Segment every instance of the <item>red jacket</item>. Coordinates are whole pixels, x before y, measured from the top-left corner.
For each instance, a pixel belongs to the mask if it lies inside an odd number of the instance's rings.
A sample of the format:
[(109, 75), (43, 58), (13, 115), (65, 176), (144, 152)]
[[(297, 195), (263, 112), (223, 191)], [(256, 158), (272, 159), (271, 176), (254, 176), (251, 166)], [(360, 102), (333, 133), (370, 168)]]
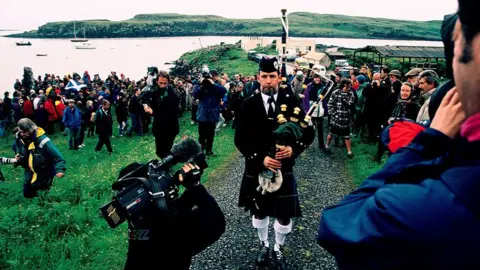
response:
[(47, 100), (44, 105), (44, 106), (48, 113), (48, 121), (51, 122), (56, 121), (60, 119), (60, 114), (56, 112), (55, 108), (51, 100)]
[(28, 99), (24, 101), (23, 108), (25, 117), (29, 117), (34, 115), (33, 104), (30, 100), (28, 100)]
[(56, 105), (56, 109), (60, 117), (60, 121), (62, 119), (64, 111), (66, 107), (66, 105), (60, 101), (56, 101), (55, 103)]

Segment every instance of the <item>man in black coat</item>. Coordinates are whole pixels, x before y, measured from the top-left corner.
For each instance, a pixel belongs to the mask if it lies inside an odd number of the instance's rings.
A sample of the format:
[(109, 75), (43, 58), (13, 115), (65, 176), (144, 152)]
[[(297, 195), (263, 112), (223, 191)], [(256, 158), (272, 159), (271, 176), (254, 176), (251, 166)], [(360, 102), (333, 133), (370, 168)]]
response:
[(366, 98), (365, 103), (365, 108), (364, 113), (367, 120), (367, 125), (369, 132), (369, 142), (376, 142), (381, 130), (381, 126), (385, 117), (382, 117), (383, 113), (383, 108), (385, 99), (390, 95), (389, 89), (385, 87), (382, 87), (380, 74), (376, 72), (373, 76), (373, 80), (363, 91), (363, 96)]
[[(267, 262), (269, 255), (268, 231), (269, 217), (276, 217), (274, 226), (275, 232), (274, 261), (278, 269), (286, 269), (286, 263), (282, 252), (286, 236), (292, 229), (292, 223), (291, 218), (301, 217), (301, 213), (293, 170), (296, 157), (302, 153), (315, 137), (312, 126), (306, 126), (302, 138), (294, 143), (280, 148), (275, 154), (275, 146), (276, 140), (273, 132), (278, 128), (277, 115), (281, 114), (290, 120), (294, 117), (298, 120), (303, 120), (305, 116), (301, 110), (299, 101), (291, 92), (284, 89), (279, 89), (280, 79), (277, 59), (262, 58), (260, 65), (259, 79), (261, 93), (255, 94), (244, 101), (240, 113), (236, 117), (240, 117), (235, 135), (235, 145), (245, 158), (245, 170), (242, 182), (239, 199), (239, 206), (244, 207), (252, 213), (252, 224), (257, 230), (261, 242), (257, 263), (263, 265)], [(282, 184), (277, 191), (267, 193), (258, 191), (259, 183), (259, 175), (269, 171), (274, 172), (275, 178), (279, 173), (283, 178)], [(293, 112), (296, 108), (299, 115), (295, 116)]]
[(95, 148), (95, 152), (99, 152), (103, 147), (105, 144), (110, 155), (113, 152), (110, 139), (112, 135), (112, 128), (113, 122), (112, 115), (110, 109), (110, 102), (107, 100), (103, 100), (102, 105), (97, 111), (94, 116), (94, 120), (96, 133), (99, 137), (99, 140)]
[[(182, 169), (183, 172), (175, 174), (176, 179), (185, 187), (185, 191), (174, 203), (178, 211), (174, 214), (167, 214), (157, 211), (147, 216), (135, 227), (130, 221), (128, 235), (129, 240), (127, 258), (124, 270), (136, 269), (190, 269), (191, 258), (218, 240), (225, 230), (225, 219), (223, 213), (215, 200), (200, 182), (200, 176), (202, 171), (197, 165), (185, 164)], [(120, 178), (138, 168), (141, 164), (133, 163), (120, 171)], [(140, 169), (129, 177), (147, 177), (148, 170)], [(174, 268), (169, 267), (174, 264)]]
[(157, 157), (164, 158), (170, 154), (170, 150), (173, 145), (174, 140), (179, 131), (179, 123), (177, 115), (177, 111), (179, 102), (178, 97), (170, 83), (170, 75), (165, 71), (160, 71), (156, 80), (156, 85), (154, 85), (149, 89), (143, 91), (139, 99), (146, 113), (154, 116), (152, 131), (155, 138), (156, 151)]

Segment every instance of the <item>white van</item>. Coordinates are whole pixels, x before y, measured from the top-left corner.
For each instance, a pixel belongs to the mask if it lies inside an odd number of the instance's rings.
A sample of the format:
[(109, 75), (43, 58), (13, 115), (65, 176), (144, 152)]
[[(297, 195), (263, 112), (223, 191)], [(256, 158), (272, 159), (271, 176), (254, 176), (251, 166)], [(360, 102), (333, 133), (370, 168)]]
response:
[(335, 66), (340, 67), (349, 66), (348, 60), (344, 59), (339, 59), (341, 60), (335, 60)]
[(322, 65), (314, 65), (312, 69), (317, 72), (323, 76), (326, 76), (326, 67)]

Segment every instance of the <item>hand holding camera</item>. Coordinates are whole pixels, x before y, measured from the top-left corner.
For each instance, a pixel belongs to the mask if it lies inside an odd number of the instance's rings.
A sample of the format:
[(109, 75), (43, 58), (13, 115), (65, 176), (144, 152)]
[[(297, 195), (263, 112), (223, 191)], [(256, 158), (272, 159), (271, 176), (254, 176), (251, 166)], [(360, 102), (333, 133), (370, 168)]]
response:
[(197, 186), (201, 183), (200, 182), (202, 172), (199, 166), (191, 163), (188, 163), (183, 166), (183, 168), (179, 170), (177, 174), (178, 176), (178, 180), (186, 189)]

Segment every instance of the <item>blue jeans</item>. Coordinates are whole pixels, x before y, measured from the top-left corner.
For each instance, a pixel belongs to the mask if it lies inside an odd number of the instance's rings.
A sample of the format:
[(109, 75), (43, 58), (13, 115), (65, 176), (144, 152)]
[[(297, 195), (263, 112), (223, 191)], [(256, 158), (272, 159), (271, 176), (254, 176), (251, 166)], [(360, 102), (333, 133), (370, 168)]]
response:
[(128, 120), (126, 121), (119, 123), (118, 127), (119, 131), (119, 136), (123, 136), (126, 132), (128, 127)]
[(132, 121), (132, 125), (128, 131), (128, 134), (132, 134), (134, 130), (136, 132), (138, 136), (142, 136), (142, 115), (140, 114), (136, 114), (130, 113), (130, 117)]
[(80, 140), (80, 127), (70, 127), (69, 129), (68, 127), (69, 139), (69, 148), (70, 150), (74, 149), (74, 150), (78, 149), (79, 144)]

